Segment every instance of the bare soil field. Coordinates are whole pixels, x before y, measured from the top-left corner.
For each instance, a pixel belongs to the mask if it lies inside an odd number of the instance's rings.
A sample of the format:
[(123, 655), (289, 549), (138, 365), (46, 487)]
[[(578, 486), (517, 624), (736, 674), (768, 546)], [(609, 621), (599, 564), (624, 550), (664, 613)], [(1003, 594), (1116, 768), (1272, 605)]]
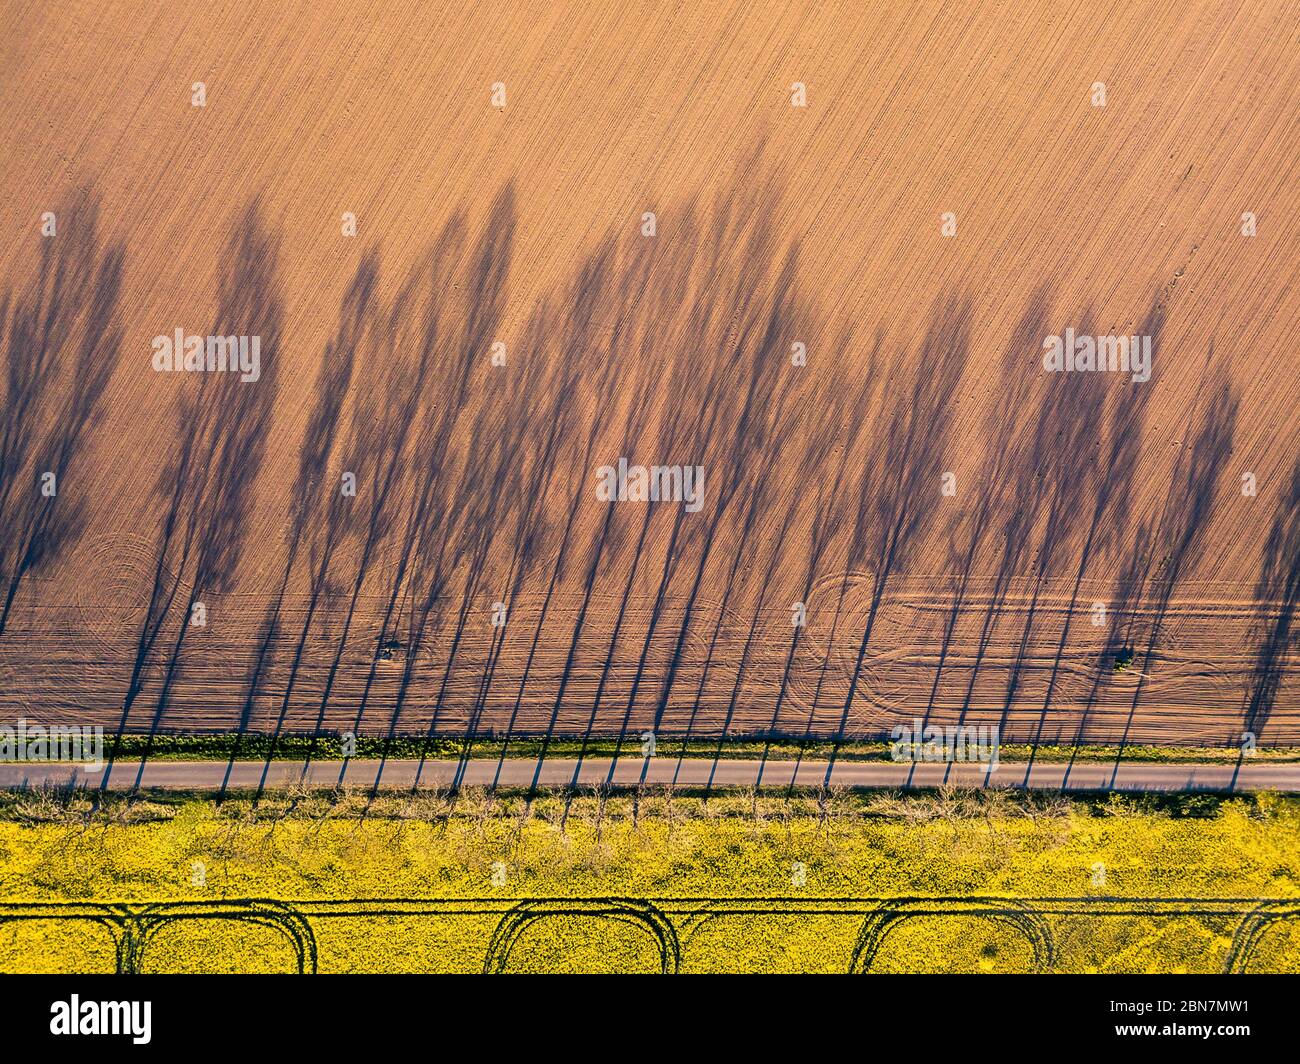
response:
[[(1004, 741), (1234, 745), (1249, 731), (1264, 745), (1300, 745), (1300, 354), (1293, 332), (1300, 317), (1300, 11), (1293, 2), (949, 4), (495, 4), (8, 1), (0, 4), (0, 338), (5, 364), (0, 451), (0, 716), (137, 731), (357, 731), (365, 734), (879, 736), (912, 719), (1001, 726)], [(1047, 371), (1045, 340), (1074, 337), (1149, 337), (1150, 372)], [(254, 372), (157, 370), (158, 337), (257, 337)], [(600, 487), (619, 464), (678, 469), (678, 500), (608, 502)]]

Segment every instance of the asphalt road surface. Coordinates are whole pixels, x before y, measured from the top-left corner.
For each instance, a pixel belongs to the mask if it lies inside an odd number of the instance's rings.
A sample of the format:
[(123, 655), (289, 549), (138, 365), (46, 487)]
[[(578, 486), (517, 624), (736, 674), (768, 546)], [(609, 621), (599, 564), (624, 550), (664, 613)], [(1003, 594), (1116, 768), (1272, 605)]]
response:
[[(313, 786), (347, 785), (390, 790), (446, 787), (458, 778), (463, 786), (527, 787), (534, 783), (549, 788), (573, 786), (578, 759), (545, 759), (539, 773), (536, 759), (480, 760), (459, 763), (453, 760), (389, 760), (381, 768), (378, 760), (277, 762), (149, 761), (141, 774), (139, 762), (119, 762), (111, 768), (65, 763), (0, 764), (0, 788), (70, 783), (99, 789), (107, 776), (110, 790), (129, 790), (135, 787), (183, 790), (251, 789), (263, 784), (272, 788), (304, 779)], [(1240, 764), (1125, 763), (1118, 767), (1108, 762), (1034, 763), (1026, 786), (1035, 789), (1154, 791), (1300, 791), (1300, 762), (1247, 762)], [(583, 760), (575, 782), (580, 788), (609, 783), (616, 787), (673, 783), (681, 787), (787, 787), (794, 776), (798, 786), (816, 787), (826, 782), (827, 761), (760, 761), (756, 759), (705, 760), (661, 757), (648, 759), (619, 759), (610, 780), (610, 758)], [(1002, 762), (990, 773), (984, 764), (903, 763), (839, 761), (834, 764), (829, 781), (832, 786), (871, 788), (935, 787), (944, 782), (965, 787), (1025, 787), (1027, 764)]]

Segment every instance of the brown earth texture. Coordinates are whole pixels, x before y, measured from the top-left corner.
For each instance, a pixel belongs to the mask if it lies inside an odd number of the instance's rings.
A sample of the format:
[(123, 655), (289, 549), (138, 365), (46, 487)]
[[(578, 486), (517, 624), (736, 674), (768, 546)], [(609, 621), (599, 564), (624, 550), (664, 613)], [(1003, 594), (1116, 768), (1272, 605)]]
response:
[[(1300, 9), (1293, 0), (979, 3), (656, 4), (11, 0), (0, 5), (0, 345), (5, 353), (0, 459), (0, 716), (118, 730), (602, 735), (879, 737), (911, 718), (1001, 726), (1004, 741), (1057, 743), (1300, 744), (1300, 347)], [(1089, 371), (1078, 338), (1121, 337), (1149, 345), (1150, 366)], [(256, 371), (207, 370), (208, 337), (256, 337)], [(201, 371), (156, 368), (177, 330), (204, 345)], [(1048, 369), (1053, 337), (1082, 354), (1074, 371)], [(638, 500), (639, 466), (671, 497)], [(627, 500), (603, 494), (624, 459)]]

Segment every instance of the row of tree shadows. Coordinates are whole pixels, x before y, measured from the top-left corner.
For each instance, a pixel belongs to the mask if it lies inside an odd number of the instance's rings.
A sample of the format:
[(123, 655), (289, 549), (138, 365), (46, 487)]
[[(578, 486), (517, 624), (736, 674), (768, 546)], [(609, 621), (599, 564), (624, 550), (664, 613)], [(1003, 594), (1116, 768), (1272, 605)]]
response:
[[(827, 781), (844, 741), (888, 733), (868, 710), (872, 652), (901, 636), (880, 631), (882, 609), (928, 544), (946, 545), (946, 596), (933, 672), (913, 703), (925, 721), (1000, 723), (1005, 741), (1085, 744), (1099, 706), (1112, 703), (1116, 660), (1137, 675), (1115, 740), (1124, 754), (1167, 642), (1171, 603), (1210, 551), (1209, 518), (1227, 490), (1238, 394), (1210, 348), (1185, 437), (1156, 506), (1143, 513), (1134, 499), (1157, 475), (1139, 448), (1159, 381), (1165, 305), (1157, 298), (1134, 323), (1103, 322), (1092, 308), (1064, 315), (1046, 285), (1033, 292), (999, 357), (979, 356), (1002, 373), (981, 428), (981, 458), (955, 500), (940, 499), (940, 476), (958, 460), (950, 430), (971, 358), (971, 300), (959, 294), (940, 295), (915, 346), (831, 326), (808, 293), (798, 246), (776, 236), (781, 186), (754, 158), (711, 203), (682, 203), (655, 237), (607, 235), (528, 317), (502, 368), (487, 357), (503, 326), (517, 222), (513, 186), (502, 187), (480, 221), (458, 211), (386, 297), (379, 248), (364, 250), (320, 359), (297, 456), (267, 461), (286, 341), (279, 234), (258, 200), (239, 211), (220, 261), (212, 333), (261, 336), (262, 379), (249, 385), (230, 372), (176, 375), (170, 441), (148, 503), (153, 558), (121, 680), (115, 735), (186, 730), (194, 721), (178, 692), (210, 655), (191, 617), (235, 590), (251, 558), (277, 566), (259, 615), (241, 616), (238, 698), (216, 711), (222, 729), (257, 735), (363, 733), (418, 741), (421, 762), (437, 737), (456, 736), (460, 770), (489, 737), (504, 763), (522, 738), (540, 742), (533, 784), (555, 739), (579, 740), (579, 766), (593, 741), (667, 732), (723, 744), (731, 736), (789, 738), (831, 739)], [(10, 621), (23, 586), (68, 558), (85, 528), (91, 442), (117, 362), (124, 378), (146, 363), (121, 351), (123, 246), (103, 238), (92, 201), (69, 204), (30, 279), (0, 300), (6, 366), (0, 448), (0, 576), (5, 588), (0, 640), (26, 638)], [(1293, 649), (1300, 554), (1300, 461), (1295, 462), (1266, 527), (1242, 703), (1223, 740), (1266, 728)], [(1156, 376), (1140, 386), (1117, 374), (1044, 374), (1038, 345), (1069, 320), (1080, 332), (1152, 335)], [(705, 506), (598, 504), (593, 470), (616, 460), (705, 468)], [(1072, 656), (1070, 620), (1108, 583), (1105, 652), (1090, 660), (1083, 704), (1056, 705)], [(255, 496), (272, 476), (288, 480), (283, 551), (257, 536)], [(769, 621), (816, 597), (820, 630)], [(794, 344), (804, 343), (834, 368), (792, 365)], [(80, 488), (42, 495), (43, 473)], [(1070, 588), (1064, 622), (1048, 604)], [(1034, 649), (1052, 647), (1046, 670)]]

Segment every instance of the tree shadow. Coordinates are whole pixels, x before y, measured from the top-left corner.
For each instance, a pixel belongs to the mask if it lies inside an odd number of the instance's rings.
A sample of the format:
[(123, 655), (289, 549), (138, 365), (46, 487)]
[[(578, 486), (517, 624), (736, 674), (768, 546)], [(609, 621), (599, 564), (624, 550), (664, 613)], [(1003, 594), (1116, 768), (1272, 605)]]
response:
[(87, 493), (78, 483), (85, 444), (102, 414), (102, 397), (119, 355), (122, 332), (119, 310), (125, 251), (120, 241), (105, 246), (99, 232), (98, 203), (93, 197), (79, 196), (56, 210), (57, 235), (43, 238), (39, 266), (25, 289), (0, 295), (0, 343), (5, 355), (3, 405), (5, 416), (0, 434), (0, 579), (3, 583), (0, 635), (4, 634), (24, 579), (47, 569), (66, 552), (84, 529)]
[[(118, 728), (102, 784), (107, 789), (111, 770), (136, 701), (145, 686), (146, 667), (156, 659), (163, 673), (136, 779), (138, 787), (155, 735), (165, 722), (169, 697), (182, 669), (185, 641), (196, 625), (195, 607), (233, 589), (244, 548), (256, 481), (261, 468), (278, 387), (283, 308), (278, 262), (279, 235), (268, 228), (260, 202), (254, 199), (235, 218), (218, 273), (217, 299), (212, 336), (247, 336), (260, 338), (260, 376), (245, 382), (239, 372), (211, 371), (170, 375), (177, 392), (174, 423), (177, 439), (155, 489), (164, 509), (156, 536), (156, 559), (150, 597), (139, 632)], [(169, 646), (159, 650), (158, 641), (167, 627), (174, 629)]]

